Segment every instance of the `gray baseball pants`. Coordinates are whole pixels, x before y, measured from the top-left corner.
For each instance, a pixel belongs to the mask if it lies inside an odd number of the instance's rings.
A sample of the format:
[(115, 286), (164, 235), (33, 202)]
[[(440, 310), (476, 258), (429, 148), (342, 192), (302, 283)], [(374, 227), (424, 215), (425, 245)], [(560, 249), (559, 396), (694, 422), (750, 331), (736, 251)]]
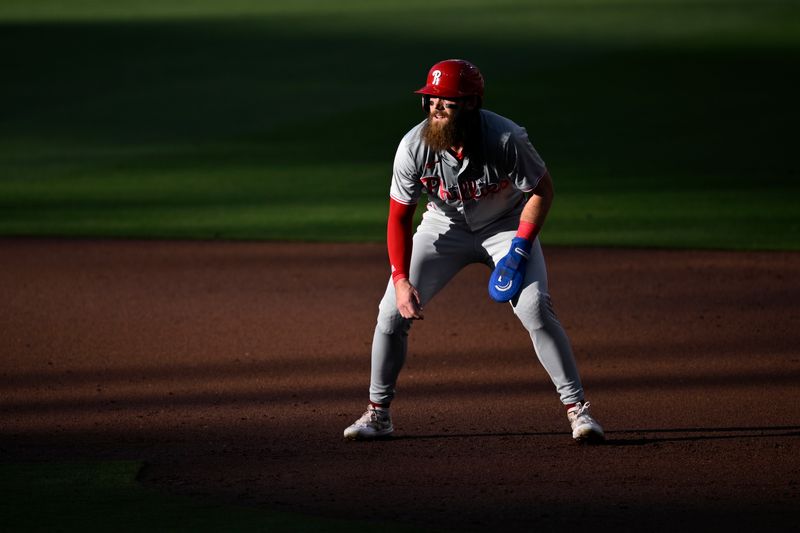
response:
[[(414, 236), (409, 275), (409, 281), (417, 288), (423, 308), (463, 267), (473, 263), (483, 263), (493, 269), (495, 264), (508, 253), (511, 239), (515, 236), (519, 220), (518, 216), (505, 218), (477, 232), (454, 224), (451, 220), (435, 212), (426, 211)], [(522, 291), (511, 303), (514, 312), (531, 336), (535, 353), (552, 381), (563, 403), (568, 404), (584, 400), (583, 389), (568, 337), (555, 315), (548, 292), (546, 267), (540, 244), (537, 238), (533, 244)], [(412, 320), (404, 319), (398, 311), (393, 283), (390, 278), (385, 294), (379, 305), (379, 312), (372, 345), (370, 401), (387, 406), (395, 397), (395, 387), (407, 353), (407, 339)]]

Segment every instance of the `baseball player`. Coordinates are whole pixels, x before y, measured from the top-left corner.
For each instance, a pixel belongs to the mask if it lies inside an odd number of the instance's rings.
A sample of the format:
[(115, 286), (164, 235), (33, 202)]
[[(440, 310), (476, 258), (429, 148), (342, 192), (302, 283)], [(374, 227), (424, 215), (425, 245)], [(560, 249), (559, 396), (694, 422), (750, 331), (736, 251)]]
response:
[[(452, 59), (436, 63), (428, 72), (426, 85), (419, 90), (426, 119), (408, 132), (401, 140), (394, 159), (387, 230), (387, 242), (392, 274), (379, 309), (372, 347), (369, 404), (365, 413), (343, 432), (346, 439), (374, 439), (388, 436), (394, 431), (389, 408), (395, 396), (395, 386), (406, 357), (408, 333), (413, 320), (423, 319), (423, 307), (463, 268), (470, 263), (483, 263), (493, 270), (488, 285), (489, 296), (498, 302), (510, 302), (514, 312), (529, 333), (537, 356), (550, 377), (565, 407), (575, 441), (602, 440), (605, 433), (590, 414), (568, 337), (556, 317), (548, 293), (546, 267), (537, 236), (544, 223), (553, 198), (553, 183), (544, 163), (529, 140), (526, 130), (508, 119), (482, 108), (485, 82), (478, 68), (467, 61)], [(412, 233), (412, 222), (416, 206), (424, 191), (429, 201), (418, 229)]]

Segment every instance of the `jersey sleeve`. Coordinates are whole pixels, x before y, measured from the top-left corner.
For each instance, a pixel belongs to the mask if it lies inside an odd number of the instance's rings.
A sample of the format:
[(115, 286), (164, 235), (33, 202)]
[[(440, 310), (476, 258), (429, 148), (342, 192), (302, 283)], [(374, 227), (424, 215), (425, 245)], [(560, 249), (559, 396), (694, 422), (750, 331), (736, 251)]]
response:
[(509, 136), (506, 146), (506, 162), (508, 175), (516, 187), (523, 192), (529, 192), (536, 188), (540, 180), (547, 171), (546, 165), (530, 141), (526, 130), (521, 127)]
[(400, 142), (394, 159), (392, 180), (390, 190), (390, 196), (392, 200), (404, 205), (417, 205), (422, 192), (421, 174), (413, 154), (406, 137)]

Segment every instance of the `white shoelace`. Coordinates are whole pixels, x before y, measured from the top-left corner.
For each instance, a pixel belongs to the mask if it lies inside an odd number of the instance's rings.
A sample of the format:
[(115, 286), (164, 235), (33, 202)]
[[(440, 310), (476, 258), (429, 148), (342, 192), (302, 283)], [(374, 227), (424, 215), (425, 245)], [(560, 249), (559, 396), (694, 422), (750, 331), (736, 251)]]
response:
[(571, 412), (574, 416), (574, 420), (573, 424), (584, 423), (595, 423), (593, 418), (588, 411), (590, 406), (590, 402), (584, 402), (578, 410)]
[(379, 413), (378, 409), (370, 407), (362, 416), (358, 421), (359, 425), (365, 426), (374, 423), (384, 423), (386, 417), (382, 417)]
[(589, 416), (588, 410), (590, 406), (590, 402), (587, 402), (582, 404), (580, 408), (577, 412), (577, 416), (579, 417), (584, 416), (584, 415)]

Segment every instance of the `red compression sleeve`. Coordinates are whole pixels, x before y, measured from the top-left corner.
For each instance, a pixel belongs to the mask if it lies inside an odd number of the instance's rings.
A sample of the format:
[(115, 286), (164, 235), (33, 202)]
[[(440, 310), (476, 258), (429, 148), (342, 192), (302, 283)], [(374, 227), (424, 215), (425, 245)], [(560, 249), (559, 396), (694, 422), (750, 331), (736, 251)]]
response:
[(519, 227), (516, 236), (524, 238), (530, 241), (533, 241), (541, 229), (535, 224), (530, 222), (520, 221)]
[(392, 270), (392, 279), (396, 282), (400, 279), (408, 278), (412, 244), (412, 229), (414, 213), (417, 205), (406, 205), (391, 199), (387, 227), (387, 247)]

